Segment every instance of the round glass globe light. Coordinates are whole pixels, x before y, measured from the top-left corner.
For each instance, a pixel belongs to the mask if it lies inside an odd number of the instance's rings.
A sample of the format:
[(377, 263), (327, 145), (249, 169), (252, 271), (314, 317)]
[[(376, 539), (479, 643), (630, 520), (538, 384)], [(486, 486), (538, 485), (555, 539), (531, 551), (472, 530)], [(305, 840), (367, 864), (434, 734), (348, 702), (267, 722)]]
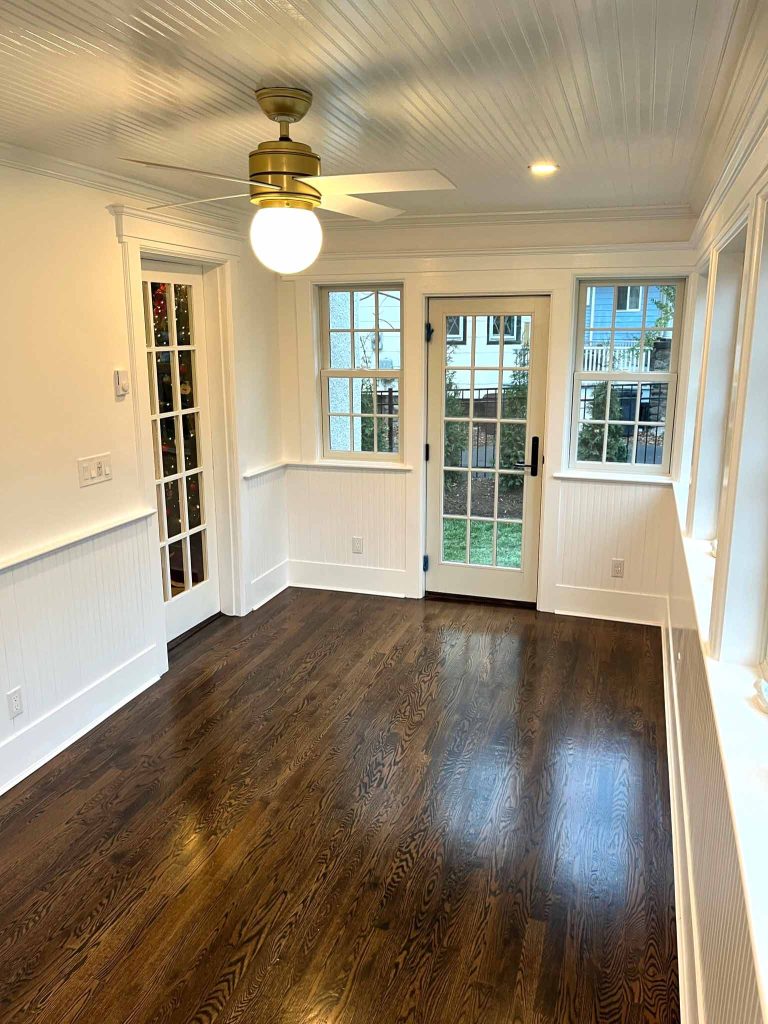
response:
[(250, 230), (250, 242), (255, 255), (264, 266), (278, 273), (287, 274), (300, 272), (312, 264), (319, 254), (323, 240), (321, 224), (313, 210), (283, 207), (266, 207), (258, 210), (253, 219)]

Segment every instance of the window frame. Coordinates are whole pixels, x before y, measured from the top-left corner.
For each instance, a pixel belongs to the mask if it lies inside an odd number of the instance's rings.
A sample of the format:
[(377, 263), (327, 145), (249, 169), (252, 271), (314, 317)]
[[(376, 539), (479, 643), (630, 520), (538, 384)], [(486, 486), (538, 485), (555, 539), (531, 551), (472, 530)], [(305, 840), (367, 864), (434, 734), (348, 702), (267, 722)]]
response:
[[(686, 279), (682, 277), (658, 277), (628, 278), (608, 276), (601, 278), (577, 279), (577, 312), (575, 330), (570, 419), (569, 469), (589, 474), (617, 474), (629, 476), (669, 476), (672, 460), (678, 377), (684, 309)], [(677, 288), (670, 352), (669, 370), (663, 371), (617, 370), (582, 370), (586, 329), (585, 324), (588, 289), (592, 287), (624, 287), (639, 286), (644, 289), (672, 284)], [(587, 381), (633, 383), (638, 384), (634, 420), (594, 420), (595, 423), (638, 426), (643, 383), (667, 383), (666, 417), (663, 422), (665, 432), (661, 462), (652, 464), (611, 462), (604, 461), (607, 441), (607, 430), (603, 437), (603, 461), (586, 461), (578, 459), (578, 435), (580, 422), (580, 398), (581, 384)], [(641, 310), (618, 310), (615, 300), (611, 326), (605, 329), (615, 338), (616, 312), (640, 312)], [(637, 331), (643, 332), (643, 325)]]
[[(322, 458), (329, 461), (378, 462), (385, 464), (403, 464), (403, 368), (404, 354), (403, 331), (404, 289), (403, 283), (342, 282), (319, 286), (319, 305), (320, 362), (318, 378), (320, 387), (320, 411), (322, 422)], [(398, 292), (400, 296), (400, 368), (331, 368), (331, 333), (329, 297), (331, 292), (346, 292), (350, 294), (361, 291), (380, 292)], [(350, 379), (398, 379), (398, 412), (391, 417), (398, 422), (398, 448), (397, 452), (339, 450), (331, 448), (330, 427), (332, 414), (329, 407), (328, 381), (335, 378)], [(374, 444), (378, 447), (378, 421), (389, 417), (376, 413), (376, 399), (374, 395), (374, 411), (363, 415), (373, 420), (374, 434)], [(352, 313), (350, 324), (352, 347), (354, 353), (354, 305), (350, 298)], [(372, 330), (377, 332), (381, 329), (378, 322), (378, 297), (376, 303), (376, 325)], [(350, 411), (349, 417), (352, 421), (356, 415)]]

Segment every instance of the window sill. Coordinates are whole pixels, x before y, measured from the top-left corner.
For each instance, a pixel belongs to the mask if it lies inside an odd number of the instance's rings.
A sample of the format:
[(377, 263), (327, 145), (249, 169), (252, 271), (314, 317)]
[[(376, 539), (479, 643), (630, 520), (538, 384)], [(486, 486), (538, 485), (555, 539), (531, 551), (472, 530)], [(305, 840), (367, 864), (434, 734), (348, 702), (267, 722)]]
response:
[(671, 476), (658, 474), (640, 474), (616, 473), (568, 469), (550, 474), (556, 479), (579, 480), (597, 482), (640, 484), (648, 484), (668, 486), (672, 486), (673, 482)]

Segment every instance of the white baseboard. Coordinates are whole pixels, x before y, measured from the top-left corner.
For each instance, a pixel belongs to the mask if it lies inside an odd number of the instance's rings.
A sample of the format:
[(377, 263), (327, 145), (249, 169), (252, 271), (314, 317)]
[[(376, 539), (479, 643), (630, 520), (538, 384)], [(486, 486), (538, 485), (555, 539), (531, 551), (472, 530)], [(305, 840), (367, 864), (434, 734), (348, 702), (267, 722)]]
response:
[(325, 563), (309, 561), (290, 560), (289, 583), (294, 586), (404, 598), (407, 594), (408, 573), (404, 570), (399, 570), (333, 563)]
[(158, 680), (167, 667), (166, 653), (153, 644), (135, 655), (39, 718), (10, 736), (0, 744), (0, 794), (4, 793), (35, 771)]
[(661, 595), (638, 593), (623, 591), (580, 587), (557, 584), (555, 588), (554, 609), (555, 613), (598, 618), (626, 622), (656, 625), (662, 626), (666, 620), (666, 597)]
[(248, 611), (256, 610), (283, 591), (289, 584), (289, 560), (286, 559), (259, 576), (251, 580)]

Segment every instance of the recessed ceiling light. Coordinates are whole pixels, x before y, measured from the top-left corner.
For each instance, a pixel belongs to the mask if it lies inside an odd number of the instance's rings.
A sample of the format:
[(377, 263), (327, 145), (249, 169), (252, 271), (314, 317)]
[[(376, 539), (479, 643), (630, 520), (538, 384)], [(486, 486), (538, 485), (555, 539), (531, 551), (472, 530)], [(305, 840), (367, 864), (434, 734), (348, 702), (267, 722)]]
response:
[(548, 176), (553, 174), (560, 169), (558, 164), (546, 161), (539, 161), (528, 166), (531, 173), (537, 176)]

